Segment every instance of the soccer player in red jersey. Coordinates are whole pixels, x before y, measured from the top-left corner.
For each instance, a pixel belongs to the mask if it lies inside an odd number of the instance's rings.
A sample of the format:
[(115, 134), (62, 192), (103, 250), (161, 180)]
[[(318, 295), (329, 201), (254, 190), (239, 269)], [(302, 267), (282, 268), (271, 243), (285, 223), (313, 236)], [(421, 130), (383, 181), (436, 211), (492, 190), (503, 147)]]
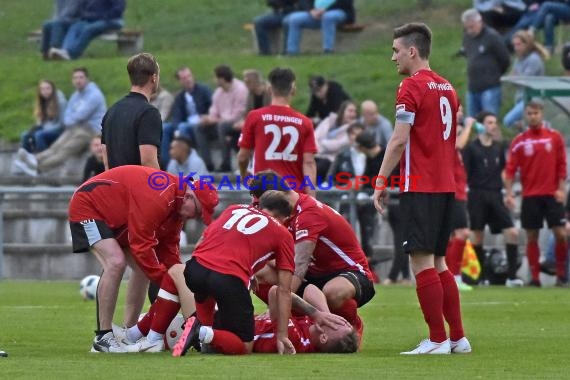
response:
[(531, 100), (525, 107), (525, 114), (529, 128), (524, 132), (520, 134), (512, 141), (504, 174), (507, 206), (512, 209), (515, 205), (513, 189), (513, 179), (517, 171), (520, 170), (522, 190), (521, 223), (526, 232), (527, 238), (527, 256), (532, 278), (530, 285), (541, 286), (539, 278), (540, 268), (539, 261), (540, 253), (538, 243), (539, 231), (542, 227), (544, 218), (552, 230), (556, 240), (555, 247), (557, 286), (565, 286), (568, 282), (567, 265), (568, 249), (565, 228), (566, 221), (564, 212), (565, 188), (567, 160), (564, 141), (559, 131), (544, 126), (543, 107), (541, 101)]
[[(227, 208), (205, 231), (190, 260), (183, 264), (173, 266), (169, 271), (172, 277), (184, 276), (186, 285), (194, 294), (197, 318), (192, 317), (187, 320), (185, 329), (173, 351), (173, 356), (184, 355), (190, 346), (195, 346), (200, 343), (209, 344), (219, 352), (226, 354), (245, 354), (251, 352), (253, 346), (254, 330), (253, 304), (248, 290), (251, 278), (257, 270), (263, 267), (268, 260), (274, 260), (277, 271), (277, 344), (279, 353), (295, 353), (294, 348), (287, 336), (287, 327), (291, 306), (291, 279), (294, 268), (294, 252), (293, 239), (285, 227), (280, 223), (290, 216), (291, 208), (286, 198), (276, 190), (259, 199), (260, 209), (246, 205), (234, 205)], [(219, 309), (214, 320), (214, 312), (216, 304)]]
[[(305, 300), (294, 294), (292, 298), (292, 309), (301, 315), (293, 316), (289, 319), (288, 328), (288, 336), (297, 353), (325, 352), (330, 353), (353, 353), (357, 351), (359, 339), (355, 330), (347, 321), (340, 317), (330, 314), (324, 294), (315, 285), (310, 285), (305, 288)], [(276, 338), (274, 333), (276, 326), (275, 321), (275, 285), (269, 292), (269, 312), (255, 317), (255, 332), (253, 352), (264, 353), (273, 353), (277, 352)], [(323, 323), (324, 319), (336, 322), (334, 327)]]
[[(190, 187), (185, 183), (179, 183), (179, 177), (149, 167), (135, 166), (121, 166), (102, 173), (85, 182), (75, 192), (69, 204), (69, 219), (74, 252), (92, 251), (104, 269), (97, 290), (97, 329), (92, 351), (118, 353), (127, 351), (117, 342), (112, 330), (112, 321), (120, 284), (126, 265), (138, 266), (151, 281), (161, 284), (167, 269), (180, 261), (179, 246), (179, 236), (184, 223), (188, 218), (201, 218), (207, 225), (211, 220), (213, 211), (218, 202), (217, 191), (196, 180)], [(175, 289), (166, 299), (177, 299)], [(164, 297), (164, 293), (157, 298), (156, 304)]]
[[(253, 174), (269, 169), (273, 170), (287, 179), (293, 189), (298, 192), (315, 196), (316, 190), (316, 167), (314, 155), (317, 151), (313, 125), (310, 119), (290, 107), (291, 98), (295, 95), (295, 76), (291, 69), (283, 68), (276, 68), (269, 73), (270, 88), (272, 99), (271, 105), (252, 111), (247, 115), (239, 141), (238, 162), (242, 178), (246, 178), (249, 161), (253, 153)], [(301, 185), (309, 181), (308, 187)]]
[[(331, 312), (343, 317), (362, 334), (362, 322), (356, 310), (370, 301), (375, 294), (372, 274), (366, 257), (350, 224), (337, 212), (327, 205), (322, 203), (307, 195), (288, 190), (284, 180), (271, 171), (265, 171), (258, 174), (250, 184), (250, 193), (255, 197), (259, 197), (267, 190), (276, 189), (286, 193), (293, 212), (288, 222), (289, 229), (295, 240), (295, 270), (292, 282), (292, 291), (303, 297), (305, 287), (311, 283), (322, 290), (326, 297)], [(268, 266), (258, 273), (260, 282), (265, 283), (265, 294), (268, 289), (266, 284), (276, 284), (272, 269)], [(267, 300), (262, 286), (256, 294), (262, 299)]]
[[(413, 350), (401, 354), (442, 354), (470, 352), (471, 348), (463, 332), (458, 288), (453, 275), (448, 269), (445, 262), (445, 251), (450, 234), (455, 190), (454, 172), (456, 132), (456, 116), (459, 105), (458, 98), (454, 88), (448, 81), (430, 69), (428, 61), (431, 47), (431, 31), (424, 23), (410, 23), (395, 29), (392, 58), (400, 74), (409, 76), (401, 82), (397, 92), (395, 129), (386, 151), (373, 197), (376, 209), (382, 213), (384, 209), (383, 199), (388, 193), (380, 178), (387, 178), (400, 160), (401, 175), (405, 181), (400, 198), (404, 250), (409, 253), (412, 270), (416, 279), (416, 290), (422, 312), (429, 329), (429, 339), (425, 339)], [(446, 337), (445, 320), (449, 324), (451, 341)], [(413, 182), (410, 176), (416, 176), (417, 180)]]

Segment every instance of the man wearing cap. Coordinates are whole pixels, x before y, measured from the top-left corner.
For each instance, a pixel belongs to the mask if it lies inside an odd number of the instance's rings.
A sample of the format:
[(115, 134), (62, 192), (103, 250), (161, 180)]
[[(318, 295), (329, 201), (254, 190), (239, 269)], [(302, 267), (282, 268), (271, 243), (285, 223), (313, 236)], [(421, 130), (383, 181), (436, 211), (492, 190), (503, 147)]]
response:
[(316, 126), (319, 121), (328, 117), (331, 112), (337, 113), (340, 106), (343, 101), (351, 99), (340, 84), (334, 81), (326, 80), (323, 76), (312, 76), (309, 80), (309, 86), (312, 93), (309, 106), (306, 116), (312, 119)]
[[(127, 263), (131, 266), (137, 265), (151, 281), (162, 285), (163, 276), (172, 265), (180, 263), (179, 238), (183, 223), (188, 219), (201, 218), (206, 225), (211, 222), (214, 209), (218, 202), (217, 192), (207, 184), (197, 181), (186, 183), (176, 176), (147, 167), (129, 165), (115, 168), (94, 177), (82, 184), (73, 195), (69, 207), (69, 218), (74, 252), (93, 252), (103, 268), (97, 292), (97, 317), (98, 327), (91, 352), (107, 352), (116, 353), (127, 352), (117, 342), (112, 331), (112, 321), (121, 279)], [(179, 303), (175, 288), (173, 293), (167, 291), (160, 292), (156, 303), (163, 302)]]

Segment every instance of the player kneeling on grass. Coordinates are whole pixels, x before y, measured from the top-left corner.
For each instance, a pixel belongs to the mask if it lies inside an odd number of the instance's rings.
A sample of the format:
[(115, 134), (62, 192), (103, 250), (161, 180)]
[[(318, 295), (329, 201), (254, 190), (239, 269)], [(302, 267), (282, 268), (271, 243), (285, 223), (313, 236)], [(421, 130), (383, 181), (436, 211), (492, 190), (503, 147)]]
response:
[[(304, 295), (305, 287), (310, 283), (322, 290), (332, 313), (342, 316), (359, 331), (359, 336), (362, 336), (363, 325), (356, 309), (369, 302), (375, 294), (372, 274), (365, 254), (350, 224), (337, 211), (305, 194), (299, 194), (285, 186), (286, 182), (273, 171), (261, 171), (249, 184), (251, 196), (260, 197), (266, 191), (278, 190), (284, 194), (294, 212), (288, 220), (289, 230), (295, 240), (295, 270), (292, 282), (292, 290), (300, 296)], [(270, 286), (276, 283), (275, 273), (270, 266), (266, 266), (259, 274), (260, 285), (256, 290), (256, 295), (266, 302), (267, 292)]]
[[(179, 243), (180, 232), (186, 219), (200, 218), (208, 225), (218, 201), (217, 191), (206, 184), (194, 180), (191, 187), (186, 183), (180, 183), (178, 177), (152, 168), (139, 166), (121, 166), (98, 175), (81, 185), (70, 200), (69, 217), (74, 252), (92, 251), (104, 269), (97, 290), (97, 330), (92, 346), (92, 352), (124, 353), (128, 350), (117, 341), (112, 329), (112, 321), (120, 284), (127, 262), (135, 270), (141, 271), (152, 281), (161, 285), (163, 290), (145, 318), (138, 323), (151, 331), (149, 338), (156, 338), (164, 333), (180, 307), (176, 290), (169, 276), (165, 276), (169, 267), (180, 262)], [(163, 340), (150, 339), (141, 343), (140, 350), (159, 351), (164, 347)], [(150, 326), (153, 308), (166, 308), (173, 313), (169, 319), (157, 320)], [(167, 186), (159, 190), (151, 186), (157, 175)], [(132, 308), (135, 301), (130, 299)]]

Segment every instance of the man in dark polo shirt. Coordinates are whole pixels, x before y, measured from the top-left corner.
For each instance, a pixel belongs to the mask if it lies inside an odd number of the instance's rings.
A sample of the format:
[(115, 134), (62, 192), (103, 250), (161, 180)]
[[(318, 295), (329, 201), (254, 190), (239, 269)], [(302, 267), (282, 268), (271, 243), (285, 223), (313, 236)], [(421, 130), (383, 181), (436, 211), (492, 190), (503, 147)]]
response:
[[(159, 83), (159, 66), (156, 60), (151, 54), (141, 53), (131, 57), (128, 62), (127, 69), (131, 84), (131, 89), (129, 93), (109, 108), (102, 121), (102, 135), (103, 157), (106, 170), (125, 165), (140, 165), (160, 169), (158, 156), (162, 135), (162, 123), (159, 111), (149, 103), (150, 96), (157, 91)], [(130, 327), (137, 323), (139, 315), (144, 304), (146, 291), (149, 282), (144, 273), (135, 265), (131, 265), (133, 270), (129, 280), (124, 317), (125, 326)], [(149, 292), (149, 299), (153, 302), (158, 291), (158, 285), (151, 285)]]
[(127, 69), (131, 83), (131, 92), (112, 106), (105, 115), (102, 122), (102, 142), (104, 149), (104, 161), (107, 169), (125, 165), (139, 165), (153, 167), (159, 170), (158, 157), (158, 150), (160, 146), (162, 134), (162, 123), (159, 111), (149, 103), (150, 96), (157, 91), (159, 80), (159, 67), (154, 57), (147, 53), (141, 53), (130, 58), (127, 65)]

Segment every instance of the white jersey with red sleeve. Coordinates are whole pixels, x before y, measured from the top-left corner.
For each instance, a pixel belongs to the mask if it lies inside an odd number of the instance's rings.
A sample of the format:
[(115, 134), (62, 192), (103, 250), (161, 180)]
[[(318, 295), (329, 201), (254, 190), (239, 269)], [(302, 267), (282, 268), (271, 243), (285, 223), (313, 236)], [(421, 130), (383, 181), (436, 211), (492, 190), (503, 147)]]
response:
[(238, 144), (240, 148), (254, 150), (253, 167), (253, 174), (269, 169), (274, 171), (286, 180), (294, 190), (300, 193), (304, 192), (299, 185), (304, 181), (303, 166), (303, 153), (317, 153), (312, 120), (291, 108), (286, 106), (269, 105), (252, 111), (247, 115)]
[(220, 216), (210, 224), (204, 232), (203, 238), (194, 251), (193, 256), (203, 266), (220, 273), (236, 276), (243, 280), (245, 285), (249, 287), (249, 279), (269, 260), (275, 259), (277, 269), (294, 272), (294, 243), (289, 231), (274, 218), (250, 205), (232, 205), (222, 212)]
[[(277, 326), (269, 317), (268, 313), (257, 316), (255, 319), (255, 330), (253, 352), (262, 353), (277, 353), (277, 342), (275, 333)], [(315, 352), (315, 348), (310, 341), (310, 328), (314, 323), (309, 317), (305, 316), (291, 317), (288, 322), (288, 338), (292, 343), (297, 353), (308, 353)]]
[(350, 225), (344, 217), (330, 207), (305, 194), (300, 194), (299, 199), (295, 207), (295, 213), (290, 224), (290, 227), (297, 243), (307, 239), (316, 243), (311, 264), (308, 269), (307, 275), (322, 276), (343, 271), (358, 271), (365, 275), (372, 281), (373, 279), (366, 257)]
[(456, 116), (459, 104), (458, 98), (455, 90), (449, 82), (431, 70), (421, 70), (402, 81), (397, 92), (396, 103), (396, 122), (410, 124), (411, 128), (408, 142), (400, 162), (400, 173), (405, 182), (401, 188), (403, 192), (451, 193), (456, 191), (453, 173), (456, 156), (455, 146), (456, 134)]

